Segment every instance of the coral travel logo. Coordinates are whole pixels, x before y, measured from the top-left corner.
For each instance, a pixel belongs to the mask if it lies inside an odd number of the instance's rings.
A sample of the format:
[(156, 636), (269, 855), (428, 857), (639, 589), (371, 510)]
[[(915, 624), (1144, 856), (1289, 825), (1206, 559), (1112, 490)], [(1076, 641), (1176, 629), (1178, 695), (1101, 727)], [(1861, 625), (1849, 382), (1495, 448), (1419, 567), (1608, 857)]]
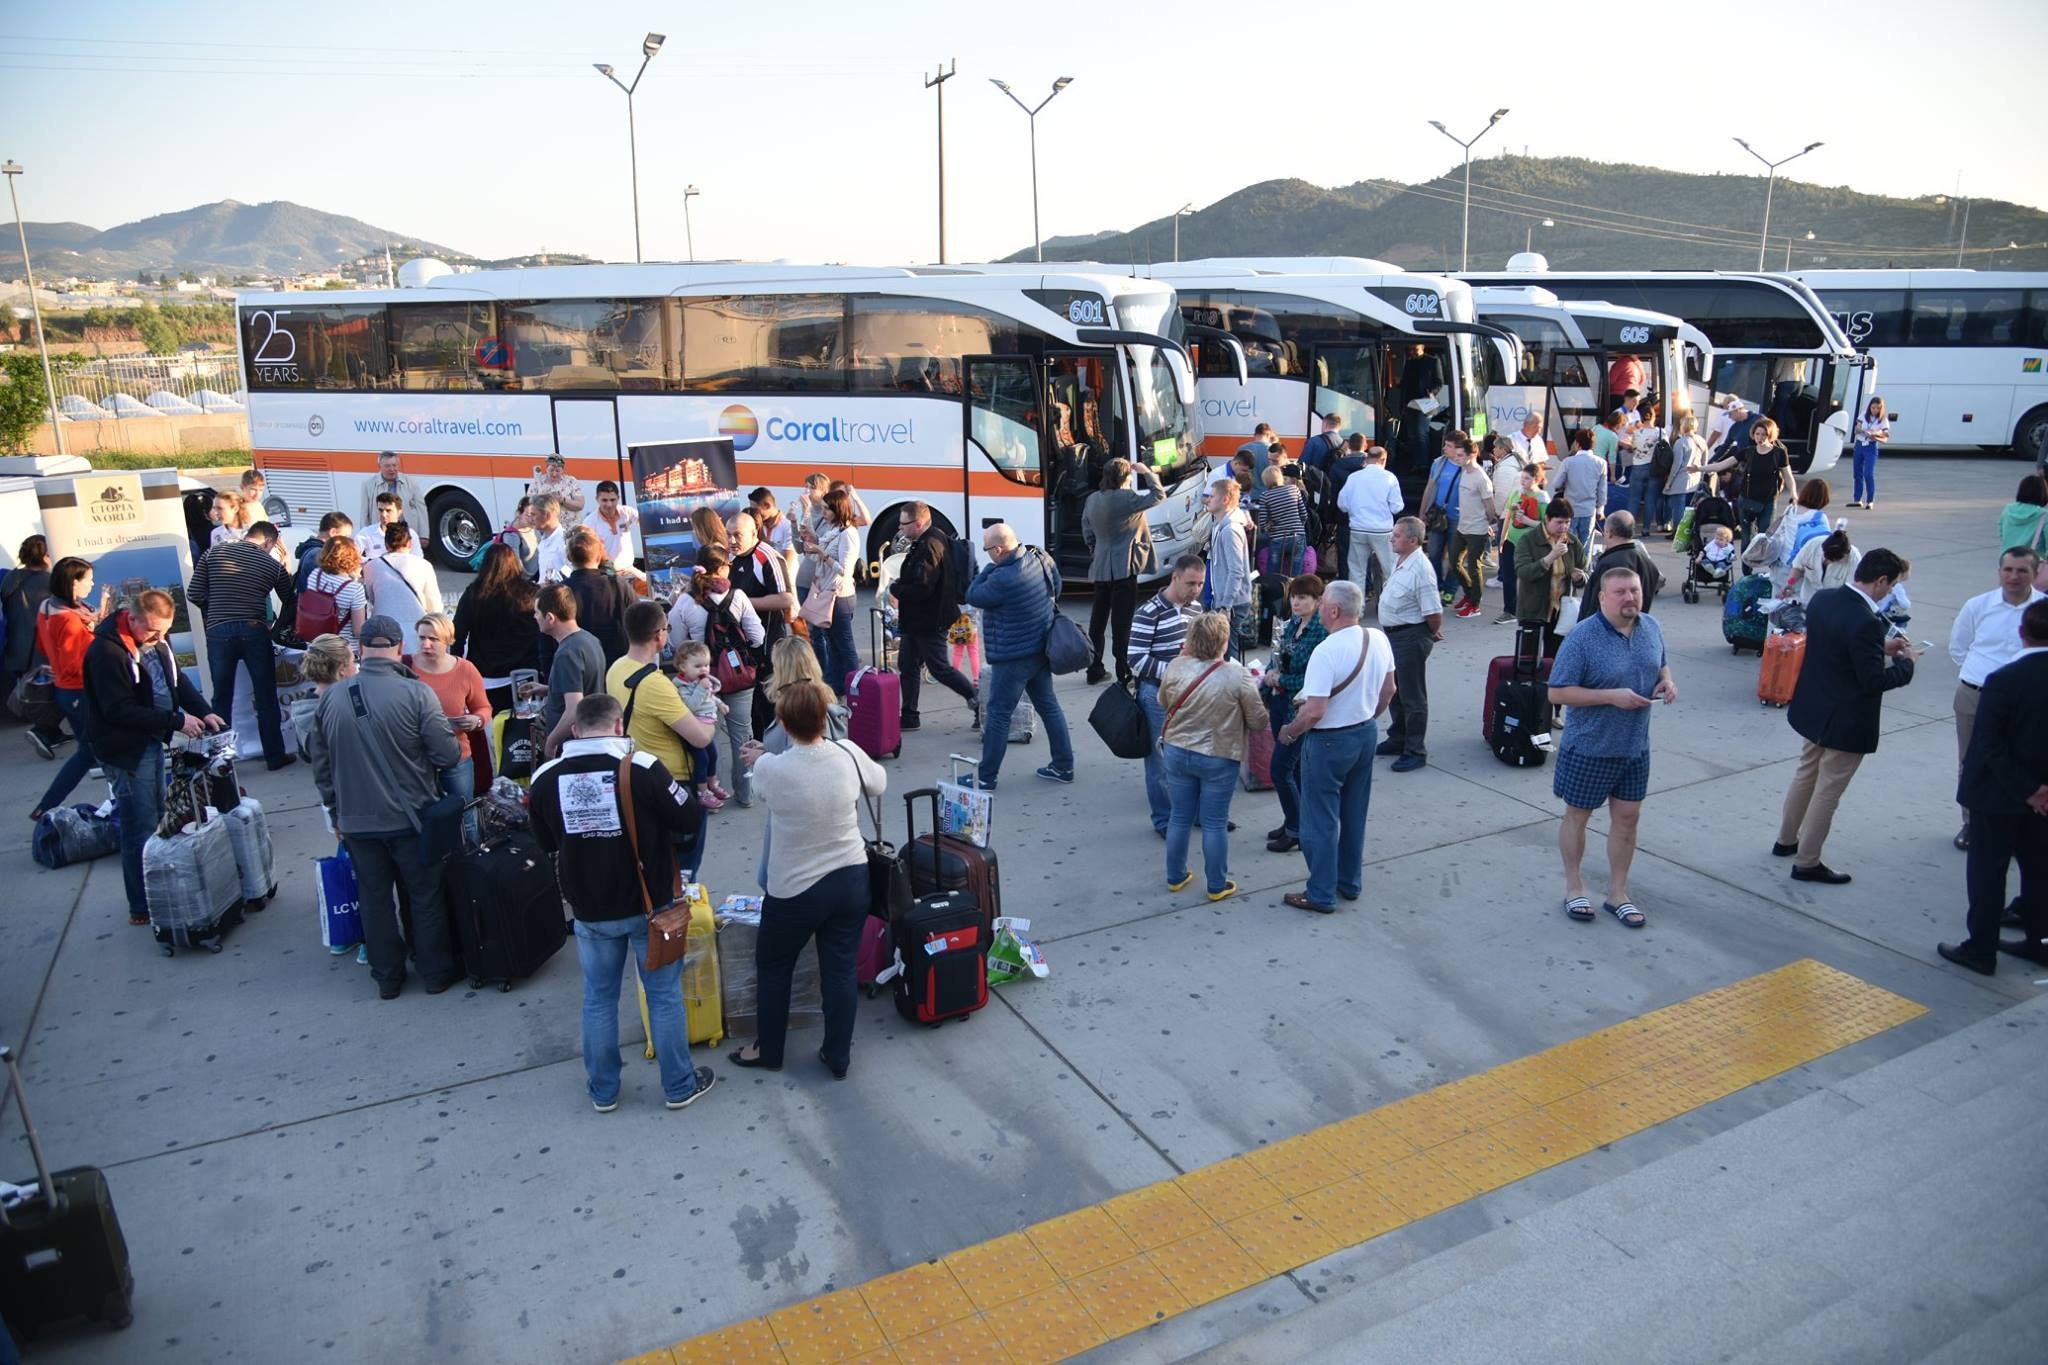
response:
[(735, 404), (727, 407), (720, 414), (717, 429), (719, 436), (731, 439), (735, 452), (748, 450), (756, 441), (759, 434), (759, 425), (753, 412), (744, 405)]

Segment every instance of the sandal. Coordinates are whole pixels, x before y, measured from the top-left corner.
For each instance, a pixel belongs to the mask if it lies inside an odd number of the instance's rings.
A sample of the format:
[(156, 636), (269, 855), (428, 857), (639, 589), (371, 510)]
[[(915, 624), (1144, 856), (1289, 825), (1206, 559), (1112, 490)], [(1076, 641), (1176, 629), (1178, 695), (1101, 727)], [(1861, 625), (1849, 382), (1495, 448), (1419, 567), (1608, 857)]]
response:
[[(1626, 926), (1633, 929), (1645, 928), (1646, 918), (1643, 913), (1629, 901), (1624, 901), (1618, 904), (1603, 901), (1603, 908)], [(1592, 918), (1589, 911), (1588, 918)]]
[(1583, 896), (1576, 896), (1567, 899), (1564, 903), (1564, 909), (1568, 916), (1577, 922), (1592, 922), (1595, 917), (1590, 900)]
[(756, 1068), (779, 1072), (782, 1068), (781, 1064), (769, 1064), (764, 1061), (757, 1050), (751, 1058), (747, 1056), (744, 1049), (728, 1053), (729, 1061), (736, 1066), (743, 1068)]
[(1336, 908), (1316, 903), (1309, 899), (1305, 893), (1288, 893), (1283, 898), (1283, 903), (1290, 907), (1324, 915), (1333, 915)]

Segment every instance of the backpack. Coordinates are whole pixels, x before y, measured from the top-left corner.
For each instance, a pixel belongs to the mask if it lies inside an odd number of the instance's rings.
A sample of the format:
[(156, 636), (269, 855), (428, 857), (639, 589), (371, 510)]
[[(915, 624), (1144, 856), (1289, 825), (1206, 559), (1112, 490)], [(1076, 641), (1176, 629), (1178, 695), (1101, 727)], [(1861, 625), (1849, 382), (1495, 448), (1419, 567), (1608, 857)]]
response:
[(1674, 455), (1670, 440), (1661, 438), (1654, 448), (1650, 466), (1650, 477), (1655, 482), (1661, 484), (1667, 481), (1671, 473)]
[(949, 580), (948, 587), (955, 603), (963, 601), (967, 585), (972, 581), (977, 571), (974, 549), (965, 536), (954, 536), (948, 541), (946, 567)]
[(722, 605), (715, 607), (708, 601), (703, 604), (706, 614), (705, 641), (711, 652), (711, 676), (717, 684), (719, 693), (727, 697), (755, 686), (758, 670), (758, 655), (746, 639), (733, 608), (734, 588)]
[(342, 620), (336, 594), (314, 587), (310, 574), (306, 587), (296, 595), (294, 629), (299, 639), (309, 642), (323, 634), (339, 634), (342, 628)]

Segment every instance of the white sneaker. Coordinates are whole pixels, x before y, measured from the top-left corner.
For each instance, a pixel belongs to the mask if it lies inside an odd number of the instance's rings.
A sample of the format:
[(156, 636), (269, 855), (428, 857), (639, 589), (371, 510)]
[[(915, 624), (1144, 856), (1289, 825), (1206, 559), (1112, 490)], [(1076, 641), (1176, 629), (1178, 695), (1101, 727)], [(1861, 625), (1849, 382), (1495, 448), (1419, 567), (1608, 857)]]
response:
[(616, 1099), (610, 1103), (600, 1104), (593, 1101), (593, 1108), (597, 1114), (607, 1114), (616, 1111), (620, 1102)]

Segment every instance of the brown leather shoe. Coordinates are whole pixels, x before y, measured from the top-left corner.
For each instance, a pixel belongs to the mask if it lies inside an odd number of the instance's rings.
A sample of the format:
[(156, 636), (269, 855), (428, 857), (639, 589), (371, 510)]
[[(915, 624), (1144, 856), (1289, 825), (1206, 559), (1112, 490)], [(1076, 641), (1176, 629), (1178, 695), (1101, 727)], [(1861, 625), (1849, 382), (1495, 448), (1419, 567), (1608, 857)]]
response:
[(1312, 901), (1303, 893), (1289, 893), (1283, 897), (1285, 904), (1293, 908), (1325, 915), (1335, 914), (1335, 907), (1320, 904)]

